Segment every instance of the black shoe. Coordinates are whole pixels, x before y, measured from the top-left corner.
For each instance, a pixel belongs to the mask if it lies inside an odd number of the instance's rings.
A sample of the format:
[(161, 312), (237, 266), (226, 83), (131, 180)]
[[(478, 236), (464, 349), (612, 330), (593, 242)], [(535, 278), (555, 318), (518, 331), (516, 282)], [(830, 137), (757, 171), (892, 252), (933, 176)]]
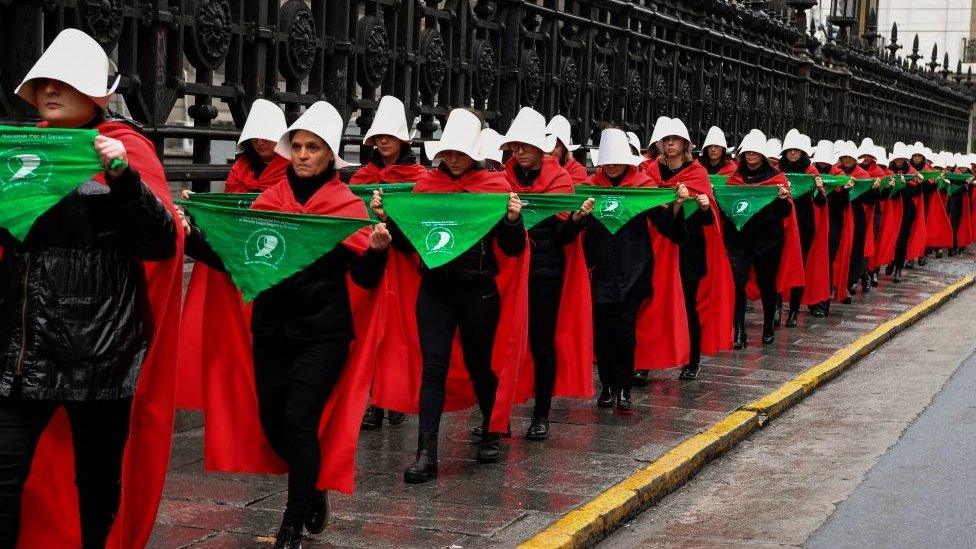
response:
[(935, 253), (934, 257), (937, 259), (940, 259), (944, 257), (944, 254), (942, 249), (938, 249)]
[(918, 264), (919, 266), (923, 266), (927, 265), (928, 261), (928, 259), (924, 257), (922, 257), (918, 259)]
[(404, 481), (411, 484), (418, 483), (424, 483), (431, 479), (437, 478), (438, 472), (437, 443), (438, 432), (434, 432), (420, 433), (418, 437), (418, 447), (415, 462), (404, 471)]
[[(483, 436), (484, 430), (483, 426), (478, 426), (473, 428), (470, 430), (471, 437), (469, 441), (476, 444), (480, 442)], [(501, 434), (502, 438), (511, 438), (512, 434), (510, 425), (509, 423), (506, 433)]]
[(540, 441), (548, 439), (549, 435), (549, 422), (546, 417), (538, 415), (534, 415), (531, 423), (526, 433), (525, 437), (527, 440)]
[(598, 397), (596, 405), (601, 408), (609, 408), (613, 406), (614, 402), (613, 389), (610, 387), (603, 387)]
[(301, 545), (303, 534), (301, 526), (288, 526), (282, 525), (276, 535), (276, 540), (274, 545), (274, 549), (302, 549)]
[(790, 311), (784, 326), (789, 327), (796, 327), (798, 324), (798, 311)]
[(902, 269), (900, 268), (896, 268), (894, 272), (893, 281), (895, 283), (900, 283), (902, 280)]
[(861, 289), (863, 294), (867, 294), (873, 289), (871, 283), (870, 275), (868, 273), (864, 273), (861, 278)]
[(489, 464), (498, 462), (500, 454), (500, 447), (501, 435), (498, 433), (492, 433), (488, 432), (483, 436), (478, 448), (476, 456), (476, 462), (480, 464)]
[(633, 414), (633, 404), (631, 398), (631, 388), (624, 388), (617, 391), (614, 399), (615, 413), (622, 415), (629, 415)]
[(364, 415), (361, 426), (365, 430), (371, 430), (379, 428), (381, 426), (384, 412), (382, 409), (374, 406), (369, 406)]
[(782, 304), (775, 309), (773, 321), (773, 324), (776, 328), (781, 326)]
[(906, 262), (906, 263), (904, 267), (906, 269), (913, 269), (915, 268), (915, 264), (914, 260)]
[(877, 287), (879, 284), (879, 274), (878, 270), (877, 270), (870, 274), (870, 282), (872, 287)]
[(773, 343), (775, 338), (775, 332), (773, 326), (764, 326), (763, 330), (762, 339), (762, 344), (767, 345)]
[(698, 378), (700, 370), (700, 365), (693, 365), (689, 364), (682, 367), (679, 377), (680, 380), (695, 380)]
[(856, 283), (850, 285), (848, 289), (848, 294), (849, 298), (852, 298), (857, 292), (857, 283), (855, 282)]
[(304, 524), (306, 531), (311, 534), (318, 534), (322, 532), (328, 522), (329, 510), (328, 497), (326, 492), (319, 492), (320, 499), (315, 503), (315, 508), (311, 511), (306, 519)]
[(641, 387), (646, 387), (649, 383), (648, 379), (649, 371), (647, 370), (637, 370), (634, 375), (633, 382), (634, 386)]
[(890, 263), (886, 266), (885, 271), (885, 275), (890, 276), (894, 271), (894, 264)]
[(744, 326), (736, 325), (734, 328), (734, 338), (733, 347), (736, 351), (747, 347), (747, 341), (746, 332)]
[(957, 253), (956, 249), (954, 248), (950, 248), (947, 253), (948, 257), (952, 257), (956, 255)]
[(852, 304), (853, 301), (852, 294), (849, 293), (847, 297), (841, 301), (841, 303), (847, 305)]
[(396, 412), (391, 410), (387, 412), (387, 419), (390, 425), (398, 425), (404, 422), (406, 418), (406, 414), (402, 412)]
[(809, 307), (808, 311), (810, 316), (817, 318), (822, 318), (826, 317), (827, 313), (826, 308), (822, 305), (814, 305)]

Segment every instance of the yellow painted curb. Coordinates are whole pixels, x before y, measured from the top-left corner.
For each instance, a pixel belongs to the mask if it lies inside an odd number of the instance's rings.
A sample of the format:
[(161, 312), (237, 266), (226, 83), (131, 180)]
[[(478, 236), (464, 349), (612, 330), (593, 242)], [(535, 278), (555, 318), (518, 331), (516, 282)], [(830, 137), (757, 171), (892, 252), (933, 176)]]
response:
[(571, 548), (592, 546), (652, 504), (684, 483), (704, 465), (759, 429), (762, 422), (781, 413), (811, 393), (818, 387), (839, 374), (894, 335), (915, 322), (973, 283), (975, 278), (968, 274), (911, 309), (882, 324), (838, 351), (822, 362), (806, 370), (767, 395), (741, 407), (707, 429), (681, 442), (653, 462), (567, 514), (519, 546), (520, 549)]

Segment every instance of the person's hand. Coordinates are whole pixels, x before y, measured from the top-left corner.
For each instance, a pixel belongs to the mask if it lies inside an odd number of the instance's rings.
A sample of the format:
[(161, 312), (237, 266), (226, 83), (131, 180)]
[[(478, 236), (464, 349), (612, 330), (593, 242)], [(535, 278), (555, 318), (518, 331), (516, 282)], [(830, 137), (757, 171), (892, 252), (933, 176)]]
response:
[(815, 184), (817, 188), (821, 193), (826, 194), (826, 193), (822, 178), (819, 175), (815, 177)]
[(378, 189), (373, 191), (370, 203), (370, 207), (379, 219), (385, 223), (387, 221), (388, 217), (383, 207), (382, 199), (383, 191)]
[[(94, 141), (94, 148), (99, 157), (100, 162), (107, 173), (114, 177), (118, 177), (123, 173), (127, 166), (127, 159), (125, 147), (121, 141), (106, 136), (98, 135)], [(114, 160), (121, 160), (123, 164), (115, 169), (109, 169)]]
[(510, 223), (518, 220), (521, 214), (522, 202), (516, 193), (513, 192), (509, 194), (509, 200), (507, 208), (507, 217)]
[(393, 237), (387, 228), (385, 223), (379, 223), (374, 225), (369, 240), (369, 245), (370, 249), (379, 251), (388, 249)]
[(786, 199), (790, 196), (790, 192), (788, 188), (784, 185), (777, 185), (778, 189), (778, 198), (782, 199)]
[(851, 180), (843, 186), (843, 188), (848, 190), (853, 188), (854, 186), (854, 181), (852, 178)]
[(594, 198), (587, 198), (583, 202), (578, 210), (574, 212), (572, 217), (574, 221), (578, 222), (584, 217), (591, 214), (593, 210), (595, 203)]
[(185, 189), (181, 191), (180, 196), (182, 200), (189, 200), (191, 196), (191, 195), (195, 194), (195, 192), (191, 190), (187, 189)]
[[(891, 188), (895, 186), (896, 185), (896, 181), (895, 178), (891, 178), (888, 183), (888, 187)], [(902, 176), (902, 182), (904, 182), (904, 178)]]
[(183, 228), (184, 235), (188, 235), (191, 231), (191, 226), (189, 222), (186, 217), (185, 211), (180, 206), (176, 206), (176, 211), (178, 220)]
[(881, 182), (880, 178), (875, 178), (873, 183), (872, 185), (872, 189), (877, 189), (881, 186)]
[(705, 194), (699, 194), (696, 198), (697, 204), (698, 202), (699, 209), (705, 211), (710, 209), (710, 202), (708, 196)]
[(679, 183), (676, 189), (676, 195), (677, 197), (676, 202), (680, 205), (684, 203), (690, 196), (690, 194), (687, 188), (684, 184)]

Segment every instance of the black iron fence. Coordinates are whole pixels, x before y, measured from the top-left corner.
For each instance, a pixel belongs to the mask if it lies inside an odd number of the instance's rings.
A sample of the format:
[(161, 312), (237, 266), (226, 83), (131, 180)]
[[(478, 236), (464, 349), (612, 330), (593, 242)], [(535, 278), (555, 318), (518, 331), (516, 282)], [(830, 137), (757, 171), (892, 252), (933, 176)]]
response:
[[(32, 117), (29, 108), (11, 92), (51, 39), (65, 26), (79, 27), (95, 37), (116, 60), (123, 79), (119, 90), (130, 114), (160, 146), (167, 137), (192, 140), (192, 162), (167, 162), (169, 178), (202, 184), (225, 177), (224, 158), (211, 165), (211, 142), (237, 139), (234, 127), (214, 125), (220, 103), (226, 104), (238, 129), (243, 123), (248, 105), (259, 96), (281, 103), (292, 117), (319, 98), (332, 102), (355, 127), (368, 127), (381, 94), (402, 98), (423, 139), (432, 137), (452, 107), (473, 106), (483, 111), (489, 124), (503, 131), (519, 108), (529, 104), (548, 115), (562, 113), (572, 120), (575, 138), (589, 144), (609, 124), (647, 135), (658, 114), (682, 117), (697, 137), (715, 123), (735, 141), (754, 126), (779, 136), (796, 126), (816, 139), (873, 137), (880, 144), (921, 140), (935, 149), (965, 150), (972, 100), (969, 75), (953, 74), (934, 50), (925, 64), (916, 43), (911, 54), (901, 57), (896, 28), (882, 48), (876, 32), (848, 39), (845, 28), (818, 40), (806, 27), (804, 12), (814, 1), (746, 2), (723, 0), (284, 0), (0, 0), (0, 120), (24, 122)], [(192, 125), (169, 122), (179, 99), (185, 99)], [(343, 146), (358, 148), (356, 135), (347, 135)]]

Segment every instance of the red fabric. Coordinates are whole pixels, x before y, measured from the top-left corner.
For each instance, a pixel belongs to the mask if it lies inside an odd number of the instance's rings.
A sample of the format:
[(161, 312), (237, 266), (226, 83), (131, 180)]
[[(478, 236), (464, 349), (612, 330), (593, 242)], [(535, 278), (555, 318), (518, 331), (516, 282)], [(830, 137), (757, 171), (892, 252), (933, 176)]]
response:
[[(927, 222), (927, 216), (925, 215), (925, 203), (923, 192), (920, 192), (912, 198), (916, 212), (916, 216), (914, 220), (908, 242), (906, 260), (914, 260), (924, 256), (925, 254), (928, 229)], [(921, 184), (917, 178), (908, 184), (920, 186)]]
[(958, 226), (956, 230), (957, 247), (964, 247), (969, 245), (973, 242), (972, 211), (969, 189), (964, 189), (957, 192), (961, 195), (960, 198), (962, 205), (962, 215)]
[[(205, 435), (205, 464), (209, 470), (230, 472), (280, 473), (286, 468), (270, 448), (259, 423), (246, 309), (242, 315), (239, 293), (222, 278), (220, 283), (208, 288), (206, 313), (213, 321), (238, 323), (224, 335), (223, 348), (211, 347), (204, 358), (209, 367), (204, 371)], [(369, 391), (376, 356), (386, 321), (386, 276), (378, 288), (372, 291), (363, 290), (349, 279), (348, 284), (356, 338), (352, 343), (345, 368), (325, 407), (319, 428), (322, 465), (317, 484), (318, 489), (352, 493), (354, 486), (356, 446), (363, 412)], [(297, 202), (287, 180), (283, 180), (260, 195), (252, 205), (253, 209), (320, 215), (367, 218), (365, 206), (337, 177), (323, 185), (304, 205)], [(362, 253), (367, 249), (370, 228), (366, 227), (346, 239), (342, 244), (355, 252)]]
[[(592, 369), (593, 361), (592, 306), (588, 272), (582, 247), (582, 238), (577, 238), (565, 247), (565, 268), (563, 274), (563, 286), (557, 319), (555, 341), (557, 366), (554, 396), (586, 398), (593, 394), (593, 382)], [(531, 187), (524, 187), (519, 184), (514, 172), (515, 162), (512, 158), (505, 164), (505, 174), (512, 188), (528, 193), (549, 193), (574, 194), (574, 188), (572, 179), (556, 158), (546, 156), (543, 160), (541, 170)], [(520, 365), (519, 389), (516, 401), (526, 401), (534, 395), (534, 360), (531, 352), (526, 352)]]
[(285, 175), (290, 163), (287, 159), (276, 154), (274, 158), (263, 171), (260, 176), (256, 177), (247, 160), (242, 156), (238, 157), (232, 166), (226, 182), (224, 192), (229, 193), (243, 193), (260, 192), (278, 183)]
[(737, 162), (733, 160), (730, 160), (718, 171), (718, 175), (723, 175), (730, 176), (734, 174), (738, 171), (738, 166)]
[(570, 176), (574, 184), (580, 184), (585, 183), (589, 176), (586, 168), (570, 155), (563, 167)]
[[(805, 284), (801, 304), (810, 305), (819, 303), (829, 299), (830, 295), (829, 227), (829, 209), (827, 205), (820, 206), (814, 203), (814, 239), (804, 258)], [(811, 163), (804, 172), (809, 175), (820, 176), (819, 171)], [(820, 191), (814, 188), (814, 193)]]
[[(864, 255), (867, 259), (869, 264), (872, 262), (876, 251), (876, 241), (874, 227), (875, 210), (879, 206), (876, 204), (863, 204), (866, 218), (865, 237)], [(869, 177), (876, 178), (883, 178), (892, 173), (891, 171), (873, 161), (866, 169)]]
[(732, 348), (732, 333), (734, 306), (734, 284), (722, 233), (722, 223), (707, 171), (696, 159), (692, 164), (673, 176), (668, 182), (664, 182), (660, 172), (660, 164), (649, 166), (645, 172), (657, 186), (675, 187), (679, 184), (684, 184), (693, 198), (703, 193), (709, 198), (711, 205), (710, 212), (713, 217), (713, 223), (703, 227), (705, 239), (707, 271), (699, 286), (696, 307), (702, 328), (701, 349), (703, 354), (710, 355)]
[(968, 200), (970, 208), (970, 244), (976, 241), (976, 187), (971, 186), (965, 190)]
[[(392, 304), (389, 309), (390, 329), (381, 343), (380, 353), (384, 358), (378, 365), (374, 378), (372, 400), (377, 407), (417, 414), (422, 373), (422, 359), (416, 322), (416, 304), (420, 283), (419, 260), (416, 255), (392, 251), (387, 271)], [(529, 250), (514, 258), (504, 255), (496, 246), (495, 253), (499, 268), (496, 281), (502, 300), (500, 317), (492, 352), (492, 368), (498, 380), (495, 402), (489, 426), (491, 432), (505, 432), (508, 427), (511, 408), (519, 394), (520, 370), (528, 345), (528, 298)], [(455, 180), (436, 167), (420, 179), (412, 192), (512, 192), (503, 173), (484, 170), (468, 171)], [(456, 336), (446, 386), (445, 412), (467, 409), (477, 403), (471, 383), (461, 357), (458, 338)]]
[[(856, 236), (854, 232), (853, 205), (849, 205), (844, 214), (844, 225), (841, 235), (840, 245), (833, 266), (834, 271), (833, 284), (836, 289), (835, 299), (842, 301), (848, 297), (848, 284), (851, 255), (853, 248), (853, 243)], [(856, 164), (849, 175), (838, 163), (831, 168), (830, 175), (848, 175), (856, 179), (866, 179), (871, 176), (860, 166)]]
[(903, 205), (901, 196), (895, 196), (882, 201), (882, 215), (875, 253), (869, 260), (869, 269), (873, 270), (883, 265), (888, 265), (893, 261), (899, 233), (903, 217)]
[(947, 212), (947, 203), (948, 197), (944, 191), (938, 190), (930, 195), (929, 201), (925, 210), (926, 216), (926, 246), (936, 248), (947, 248), (952, 246), (953, 238), (953, 233), (950, 219)]
[[(121, 506), (107, 543), (110, 548), (143, 547), (152, 531), (165, 479), (173, 429), (176, 356), (178, 341), (183, 259), (183, 232), (178, 230), (175, 256), (169, 260), (143, 263), (148, 293), (156, 329), (139, 377), (133, 402), (129, 436), (124, 450)], [(18, 548), (53, 547), (77, 547), (81, 545), (77, 495), (74, 476), (74, 462), (70, 430), (65, 413), (59, 411), (41, 437), (22, 499), (21, 528)], [(139, 172), (143, 181), (175, 218), (176, 212), (164, 174), (152, 143), (126, 123), (111, 121), (96, 126), (100, 134), (122, 141), (125, 146), (129, 165)], [(95, 179), (105, 182), (100, 173)]]
[(425, 167), (417, 163), (399, 165), (399, 163), (381, 168), (372, 162), (369, 162), (354, 173), (350, 179), (348, 184), (376, 184), (399, 183), (414, 183), (428, 171)]
[[(777, 276), (777, 292), (784, 293), (795, 287), (803, 287), (805, 283), (805, 272), (795, 207), (791, 207), (789, 215), (783, 218), (784, 240)], [(783, 185), (789, 188), (789, 182), (784, 173), (778, 172), (775, 176), (765, 181), (748, 185), (761, 185), (772, 186)], [(756, 300), (760, 297), (758, 287), (755, 282), (755, 274), (753, 269), (750, 275), (750, 280), (747, 287), (747, 295), (749, 299)], [(729, 176), (728, 185), (747, 185), (737, 171), (735, 175)]]
[[(637, 341), (635, 357), (635, 369), (640, 370), (671, 368), (687, 364), (689, 357), (689, 336), (678, 262), (678, 246), (658, 232), (649, 221), (648, 228), (650, 233), (654, 255), (654, 269), (651, 282), (653, 290), (652, 298), (644, 303), (638, 315), (637, 324)], [(635, 168), (629, 168), (618, 187), (656, 187), (654, 181), (646, 174)], [(606, 187), (613, 186), (601, 167), (589, 180), (589, 184)]]

